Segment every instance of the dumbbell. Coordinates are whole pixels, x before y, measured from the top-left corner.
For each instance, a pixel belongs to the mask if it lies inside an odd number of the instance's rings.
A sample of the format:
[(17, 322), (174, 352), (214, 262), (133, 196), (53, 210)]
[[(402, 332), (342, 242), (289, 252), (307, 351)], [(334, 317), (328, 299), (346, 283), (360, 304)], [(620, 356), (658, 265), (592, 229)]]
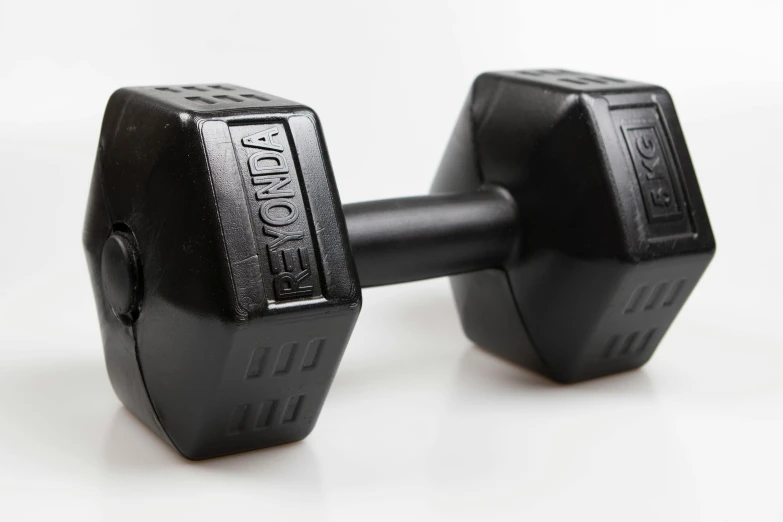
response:
[(118, 397), (138, 418), (188, 459), (202, 459), (301, 440), (314, 426), (361, 308), (361, 288), (449, 275), (465, 334), (479, 347), (561, 382), (574, 382), (638, 368), (648, 360), (715, 253), (715, 240), (670, 95), (658, 86), (559, 70), (488, 72), (475, 79), (428, 196), (341, 205), (316, 112), (298, 103), (229, 84), (123, 88), (111, 95), (104, 117), (86, 215), (84, 240), (110, 380)]

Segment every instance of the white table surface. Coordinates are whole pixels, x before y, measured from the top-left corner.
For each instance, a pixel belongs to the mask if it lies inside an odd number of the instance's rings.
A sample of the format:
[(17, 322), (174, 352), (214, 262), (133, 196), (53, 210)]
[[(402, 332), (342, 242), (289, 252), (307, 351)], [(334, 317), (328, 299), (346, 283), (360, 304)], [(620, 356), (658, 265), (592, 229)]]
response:
[[(783, 251), (781, 244), (783, 69), (780, 2), (747, 2), (725, 11), (716, 3), (672, 2), (487, 3), (345, 3), (226, 5), (196, 1), (175, 6), (159, 2), (112, 5), (6, 1), (0, 3), (0, 509), (0, 520), (318, 520), (743, 521), (783, 521)], [(301, 443), (197, 463), (179, 457), (126, 411), (113, 394), (105, 372), (95, 311), (80, 242), (84, 206), (103, 108), (110, 92), (121, 85), (230, 81), (306, 102), (320, 112), (344, 202), (425, 192), (472, 78), (482, 70), (546, 66), (570, 68), (661, 83), (673, 94), (718, 240), (718, 255), (649, 364), (639, 371), (569, 386), (557, 385), (478, 350), (463, 336), (446, 279), (365, 291), (363, 311), (315, 431)], [(235, 48), (262, 42), (269, 53), (250, 57)], [(399, 164), (388, 151), (404, 146), (406, 161)]]

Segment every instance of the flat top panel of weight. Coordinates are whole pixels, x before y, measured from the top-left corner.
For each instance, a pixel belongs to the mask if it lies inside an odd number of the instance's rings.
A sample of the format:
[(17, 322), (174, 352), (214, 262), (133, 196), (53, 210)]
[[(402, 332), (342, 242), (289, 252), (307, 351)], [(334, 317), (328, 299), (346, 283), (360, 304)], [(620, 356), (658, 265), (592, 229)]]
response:
[(644, 89), (651, 88), (649, 84), (628, 80), (599, 75), (559, 69), (542, 69), (538, 70), (528, 70), (506, 71), (489, 74), (499, 74), (508, 78), (529, 83), (540, 84), (550, 88), (567, 91), (588, 92), (621, 91)]
[(289, 106), (300, 106), (301, 104), (290, 100), (233, 84), (223, 83), (212, 83), (210, 84), (199, 84), (132, 87), (132, 90), (189, 112), (205, 112), (226, 110)]

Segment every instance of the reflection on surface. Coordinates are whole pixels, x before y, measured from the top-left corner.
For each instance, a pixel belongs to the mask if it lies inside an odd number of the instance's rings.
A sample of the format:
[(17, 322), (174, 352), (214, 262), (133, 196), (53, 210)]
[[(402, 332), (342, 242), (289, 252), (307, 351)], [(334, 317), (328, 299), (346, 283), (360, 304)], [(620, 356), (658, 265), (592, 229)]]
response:
[(698, 520), (704, 483), (715, 492), (741, 490), (772, 499), (779, 480), (752, 485), (743, 478), (766, 468), (782, 469), (778, 440), (781, 366), (768, 364), (780, 345), (691, 328), (669, 335), (661, 353), (645, 369), (573, 385), (559, 385), (471, 346), (462, 334), (445, 282), (420, 283), (422, 290), (410, 296), (407, 286), (366, 292), (365, 307), (314, 433), (304, 442), (196, 463), (181, 458), (124, 409), (111, 391), (99, 350), (84, 353), (53, 345), (16, 346), (0, 363), (0, 466), (12, 471), (11, 494), (30, 492), (20, 506), (48, 486), (62, 494), (58, 500), (100, 509), (107, 520), (159, 519), (165, 511), (177, 519), (186, 511), (215, 521), (256, 515), (260, 518), (323, 520), (333, 513), (365, 520), (380, 518), (403, 520), (413, 512), (425, 519), (434, 512), (449, 514), (451, 519), (482, 520), (495, 510), (532, 520), (577, 520), (584, 513), (600, 513), (603, 520)]
[[(17, 452), (34, 454), (37, 461), (50, 473), (66, 473), (75, 467), (82, 471), (92, 468), (103, 473), (106, 478), (119, 477), (126, 481), (136, 475), (141, 482), (152, 474), (177, 476), (182, 472), (206, 474), (227, 473), (249, 479), (269, 479), (280, 485), (291, 484), (317, 495), (320, 488), (320, 475), (315, 455), (306, 442), (199, 462), (192, 462), (183, 458), (157, 437), (120, 404), (114, 395), (100, 360), (65, 361), (59, 360), (55, 363), (25, 364), (10, 371), (0, 369), (0, 409), (5, 420), (0, 440), (5, 447), (15, 447)], [(111, 488), (111, 479), (102, 483)]]
[[(635, 371), (576, 384), (561, 385), (471, 346), (466, 346), (455, 371), (429, 464), (432, 481), (444, 485), (449, 494), (437, 497), (441, 509), (461, 513), (470, 508), (471, 491), (483, 490), (486, 497), (501, 502), (524, 496), (527, 509), (551, 516), (561, 510), (565, 517), (575, 503), (592, 512), (607, 512), (607, 499), (620, 490), (625, 497), (622, 502), (645, 505), (645, 515), (665, 520), (666, 506), (649, 504), (649, 490), (654, 487), (657, 496), (671, 502), (685, 494), (680, 488), (687, 467), (673, 434), (672, 426), (658, 400), (654, 384), (644, 371)], [(598, 481), (607, 485), (606, 495), (595, 495)], [(623, 477), (634, 476), (637, 484), (623, 483)], [(500, 483), (495, 478), (499, 476), (516, 478)]]

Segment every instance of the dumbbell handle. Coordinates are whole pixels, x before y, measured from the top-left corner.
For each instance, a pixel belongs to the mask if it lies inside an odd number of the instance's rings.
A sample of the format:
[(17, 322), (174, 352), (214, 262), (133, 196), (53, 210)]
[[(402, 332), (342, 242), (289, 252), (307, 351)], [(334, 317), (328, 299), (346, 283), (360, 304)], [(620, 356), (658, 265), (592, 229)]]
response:
[(343, 208), (351, 247), (362, 287), (378, 286), (452, 275), (501, 266), (508, 257), (519, 240), (519, 220), (515, 204), (503, 189), (494, 188), (468, 193), (419, 196), (346, 204)]

